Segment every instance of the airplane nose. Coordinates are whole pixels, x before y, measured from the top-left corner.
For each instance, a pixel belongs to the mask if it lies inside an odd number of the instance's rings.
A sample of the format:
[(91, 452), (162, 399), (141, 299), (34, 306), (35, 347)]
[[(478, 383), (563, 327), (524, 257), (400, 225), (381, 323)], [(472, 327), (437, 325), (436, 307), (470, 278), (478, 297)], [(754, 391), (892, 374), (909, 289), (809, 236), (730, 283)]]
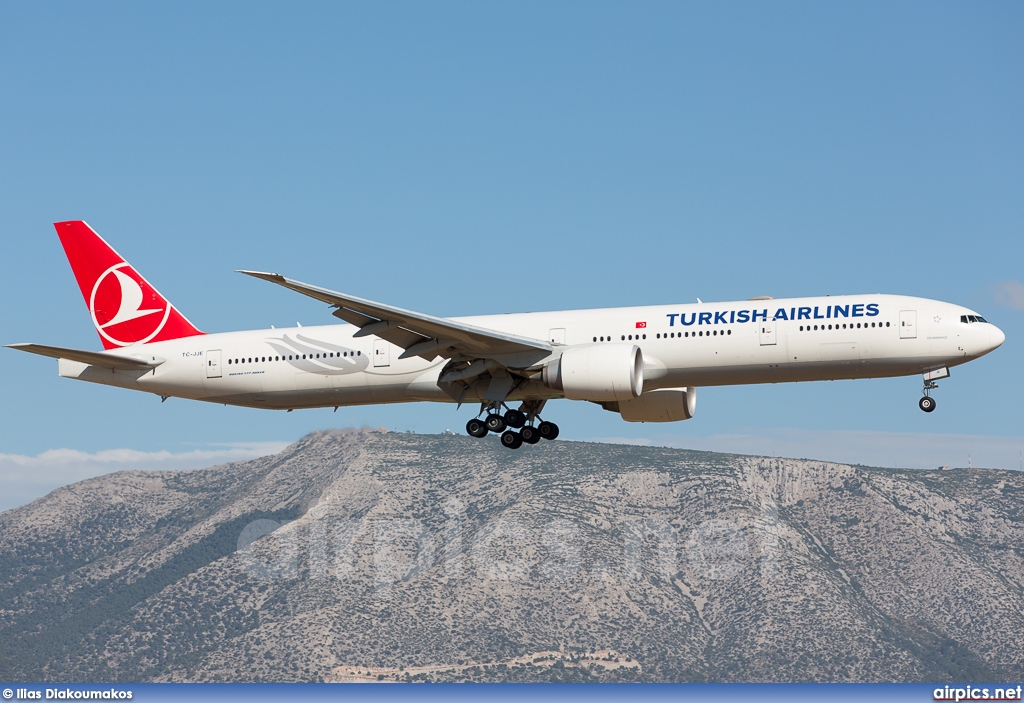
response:
[(990, 334), (990, 348), (994, 350), (995, 349), (1002, 345), (1005, 340), (1005, 334), (997, 327), (993, 325)]

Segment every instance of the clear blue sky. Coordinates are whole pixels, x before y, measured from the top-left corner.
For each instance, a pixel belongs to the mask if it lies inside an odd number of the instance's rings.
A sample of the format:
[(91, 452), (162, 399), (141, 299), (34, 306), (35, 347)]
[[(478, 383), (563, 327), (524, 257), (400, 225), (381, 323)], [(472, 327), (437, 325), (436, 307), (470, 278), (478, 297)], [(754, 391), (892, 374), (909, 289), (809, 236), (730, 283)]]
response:
[[(955, 370), (938, 392), (939, 410), (928, 416), (917, 409), (920, 379), (704, 389), (696, 419), (673, 426), (630, 425), (592, 405), (554, 402), (548, 412), (568, 438), (656, 438), (681, 444), (752, 432), (855, 433), (868, 444), (887, 433), (905, 433), (926, 448), (932, 435), (998, 436), (1021, 442), (1024, 392), (1020, 352), (1024, 331), (1024, 5), (1018, 2), (710, 3), (0, 3), (0, 222), (6, 267), (0, 283), (4, 343), (31, 341), (95, 349), (100, 345), (50, 223), (78, 217), (87, 220), (202, 329), (212, 331), (333, 322), (325, 305), (232, 272), (238, 267), (270, 270), (353, 294), (444, 315), (826, 294), (885, 292), (938, 298), (973, 306), (1006, 331), (1007, 343), (989, 357)], [(440, 404), (275, 413), (172, 400), (59, 379), (52, 361), (1, 349), (0, 454), (34, 455), (52, 448), (181, 452), (215, 443), (294, 440), (313, 428), (367, 424), (426, 432), (461, 428), (473, 411)]]

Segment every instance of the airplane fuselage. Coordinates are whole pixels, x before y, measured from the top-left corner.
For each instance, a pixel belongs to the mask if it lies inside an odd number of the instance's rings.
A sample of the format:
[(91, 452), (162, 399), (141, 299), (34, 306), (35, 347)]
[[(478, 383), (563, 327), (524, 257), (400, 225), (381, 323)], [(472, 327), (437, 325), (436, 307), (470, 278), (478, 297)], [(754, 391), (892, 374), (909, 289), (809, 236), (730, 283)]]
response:
[[(922, 298), (888, 295), (855, 295), (509, 314), (451, 318), (478, 327), (546, 341), (556, 350), (580, 345), (633, 343), (640, 348), (643, 360), (643, 390), (690, 387), (888, 377), (919, 374), (964, 363), (995, 349), (1003, 340), (1002, 332), (962, 306)], [(177, 397), (256, 408), (287, 409), (421, 401), (454, 402), (437, 384), (447, 359), (401, 358), (403, 349), (373, 335), (357, 336), (360, 328), (347, 324), (206, 334), (125, 347), (109, 354), (156, 357), (164, 362), (149, 370), (109, 369), (61, 358), (61, 376)], [(515, 388), (506, 400), (560, 398), (562, 393), (534, 378)], [(483, 392), (477, 388), (460, 400), (480, 400)]]

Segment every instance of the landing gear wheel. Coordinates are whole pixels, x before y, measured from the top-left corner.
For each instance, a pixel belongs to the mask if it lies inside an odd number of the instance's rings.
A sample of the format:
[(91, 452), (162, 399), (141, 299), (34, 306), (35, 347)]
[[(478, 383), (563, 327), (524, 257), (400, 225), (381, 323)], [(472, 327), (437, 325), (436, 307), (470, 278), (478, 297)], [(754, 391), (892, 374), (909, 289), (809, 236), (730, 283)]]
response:
[(526, 424), (526, 416), (522, 411), (511, 409), (505, 413), (504, 418), (505, 421), (508, 426), (516, 429), (521, 428)]
[(505, 419), (500, 414), (494, 413), (490, 413), (485, 419), (486, 428), (490, 431), (496, 433), (501, 433), (506, 429), (507, 425)]
[(475, 418), (469, 421), (466, 426), (466, 430), (469, 435), (477, 438), (481, 438), (487, 435), (488, 431), (487, 427), (482, 420)]
[(919, 404), (920, 409), (925, 412), (929, 413), (935, 410), (936, 405), (936, 401), (929, 396), (925, 396), (920, 399)]
[(501, 443), (506, 447), (512, 449), (517, 449), (522, 445), (523, 440), (520, 434), (510, 430), (505, 432), (501, 436)]
[(544, 421), (539, 424), (537, 428), (538, 432), (542, 438), (549, 440), (554, 440), (559, 435), (559, 429), (557, 425), (550, 422)]
[(529, 444), (535, 444), (540, 441), (541, 437), (537, 428), (530, 426), (526, 426), (519, 432), (523, 442)]

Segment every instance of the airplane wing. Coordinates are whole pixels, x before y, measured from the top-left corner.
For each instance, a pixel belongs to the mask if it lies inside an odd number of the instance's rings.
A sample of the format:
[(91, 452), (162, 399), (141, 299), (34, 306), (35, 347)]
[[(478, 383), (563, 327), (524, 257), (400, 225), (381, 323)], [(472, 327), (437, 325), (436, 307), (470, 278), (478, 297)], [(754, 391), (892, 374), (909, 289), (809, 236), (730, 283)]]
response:
[(429, 360), (439, 356), (449, 359), (455, 357), (488, 358), (526, 352), (551, 352), (553, 346), (542, 340), (514, 335), (403, 309), (329, 290), (287, 278), (279, 274), (244, 270), (238, 272), (277, 284), (326, 303), (336, 308), (333, 315), (360, 328), (356, 336), (374, 335), (405, 349), (400, 358), (416, 356)]
[(82, 350), (28, 343), (5, 345), (10, 348), (58, 359), (66, 359), (104, 368), (134, 370), (142, 370), (151, 369), (163, 363), (164, 359), (152, 356), (147, 360), (107, 353)]

